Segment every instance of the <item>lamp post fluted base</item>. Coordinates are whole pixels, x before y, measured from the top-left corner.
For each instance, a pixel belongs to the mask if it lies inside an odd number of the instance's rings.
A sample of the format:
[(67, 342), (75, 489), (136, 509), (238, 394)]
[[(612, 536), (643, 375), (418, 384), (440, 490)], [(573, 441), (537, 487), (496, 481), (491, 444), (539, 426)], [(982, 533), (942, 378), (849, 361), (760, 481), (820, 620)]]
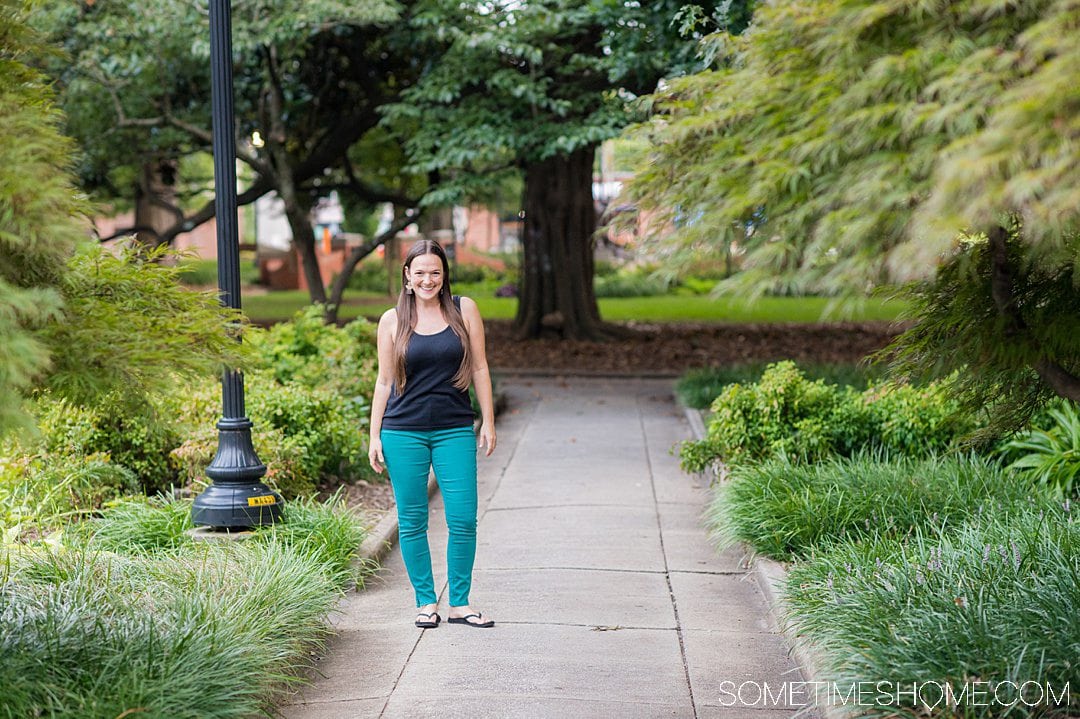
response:
[(219, 438), (218, 451), (205, 473), (214, 482), (193, 501), (192, 517), (194, 524), (222, 528), (246, 528), (273, 524), (281, 519), (282, 498), (259, 480), (265, 475), (266, 467), (258, 458), (252, 445), (250, 420), (243, 418), (224, 418), (218, 422)]

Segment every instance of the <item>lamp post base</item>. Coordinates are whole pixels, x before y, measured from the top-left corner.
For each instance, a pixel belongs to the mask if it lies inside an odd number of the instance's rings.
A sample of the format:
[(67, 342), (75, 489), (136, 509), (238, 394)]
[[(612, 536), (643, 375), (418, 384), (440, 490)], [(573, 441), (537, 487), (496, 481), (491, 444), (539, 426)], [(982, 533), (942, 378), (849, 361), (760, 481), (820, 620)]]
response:
[(192, 518), (195, 525), (225, 528), (242, 528), (269, 525), (281, 520), (282, 498), (259, 480), (266, 473), (266, 467), (257, 457), (251, 441), (251, 422), (246, 417), (238, 418), (224, 418), (218, 422), (219, 442), (217, 453), (205, 472), (214, 482), (193, 501)]
[(235, 485), (214, 483), (195, 499), (192, 511), (193, 524), (212, 527), (231, 528), (244, 528), (268, 525), (280, 520), (282, 503), (279, 497), (260, 481), (253, 484), (239, 484)]

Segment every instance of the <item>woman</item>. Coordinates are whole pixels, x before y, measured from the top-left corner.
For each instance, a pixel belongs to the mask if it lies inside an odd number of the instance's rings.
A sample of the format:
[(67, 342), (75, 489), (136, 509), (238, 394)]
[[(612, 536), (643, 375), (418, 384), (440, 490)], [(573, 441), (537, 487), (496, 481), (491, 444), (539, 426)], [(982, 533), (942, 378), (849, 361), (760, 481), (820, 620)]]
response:
[(400, 549), (415, 594), (418, 611), (416, 627), (437, 628), (439, 621), (427, 534), (428, 520), (427, 477), (432, 467), (442, 493), (449, 532), (447, 555), (449, 582), (448, 622), (478, 627), (494, 627), (494, 622), (468, 606), (476, 539), (477, 493), (476, 462), (477, 440), (468, 389), (471, 381), (481, 408), (480, 445), (489, 457), (496, 446), (491, 382), (486, 360), (484, 329), (476, 303), (468, 298), (451, 296), (447, 257), (440, 245), (424, 239), (414, 244), (404, 260), (402, 289), (396, 307), (383, 314), (378, 327), (378, 373), (371, 410), (369, 460), (377, 474), (387, 467), (397, 504)]

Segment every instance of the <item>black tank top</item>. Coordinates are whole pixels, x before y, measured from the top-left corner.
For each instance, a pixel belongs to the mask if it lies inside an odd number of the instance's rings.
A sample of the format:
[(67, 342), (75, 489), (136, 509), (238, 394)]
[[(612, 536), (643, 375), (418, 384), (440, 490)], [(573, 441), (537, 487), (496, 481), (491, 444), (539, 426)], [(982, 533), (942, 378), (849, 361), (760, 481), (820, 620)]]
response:
[[(406, 383), (403, 393), (399, 395), (395, 384), (392, 388), (383, 417), (382, 428), (416, 431), (427, 431), (473, 425), (475, 417), (467, 391), (453, 387), (453, 378), (460, 366), (464, 353), (462, 341), (448, 325), (443, 331), (430, 335), (412, 333), (406, 355)], [(460, 309), (460, 297), (454, 296), (454, 302)]]

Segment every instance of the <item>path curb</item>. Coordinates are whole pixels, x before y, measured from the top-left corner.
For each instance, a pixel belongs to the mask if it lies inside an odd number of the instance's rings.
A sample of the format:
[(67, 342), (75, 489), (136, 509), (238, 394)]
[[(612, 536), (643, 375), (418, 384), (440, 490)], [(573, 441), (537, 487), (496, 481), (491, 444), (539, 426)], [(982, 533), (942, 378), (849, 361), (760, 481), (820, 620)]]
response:
[[(810, 648), (785, 625), (784, 618), (788, 608), (784, 591), (784, 587), (788, 574), (786, 567), (780, 562), (757, 554), (749, 547), (741, 543), (740, 546), (749, 558), (748, 562), (753, 572), (755, 580), (765, 596), (768, 609), (770, 623), (774, 629), (783, 635), (791, 648), (791, 654), (801, 669), (807, 682), (817, 682), (822, 674)], [(696, 439), (704, 439), (705, 429), (701, 413), (696, 409), (684, 406), (686, 417)], [(848, 715), (833, 704), (816, 704), (823, 719), (847, 719)]]
[[(374, 563), (379, 563), (393, 547), (397, 540), (398, 524), (396, 506), (390, 508), (379, 521), (361, 544), (353, 561), (354, 568), (359, 569), (369, 567)], [(437, 489), (438, 485), (433, 472), (429, 473), (427, 490), (429, 501)]]

